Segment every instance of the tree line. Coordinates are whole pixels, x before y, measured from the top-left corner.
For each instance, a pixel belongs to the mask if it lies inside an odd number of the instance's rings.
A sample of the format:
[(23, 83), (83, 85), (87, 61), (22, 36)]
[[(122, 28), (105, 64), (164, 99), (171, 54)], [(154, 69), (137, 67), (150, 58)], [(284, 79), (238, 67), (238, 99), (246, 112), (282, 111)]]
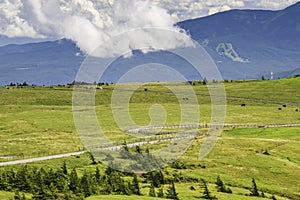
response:
[[(117, 171), (109, 167), (102, 171), (96, 165), (94, 171), (83, 171), (83, 173), (78, 173), (78, 169), (75, 168), (69, 169), (64, 161), (61, 167), (55, 169), (51, 168), (49, 169), (30, 167), (26, 165), (17, 170), (7, 169), (2, 169), (0, 172), (0, 190), (15, 193), (14, 200), (26, 200), (24, 193), (32, 194), (32, 200), (55, 200), (59, 199), (70, 200), (82, 200), (92, 195), (142, 195), (140, 189), (140, 181), (136, 174)], [(174, 199), (174, 194), (178, 195), (175, 190), (174, 182), (171, 178), (166, 180), (161, 170), (150, 172), (142, 175), (143, 183), (150, 183), (149, 192), (149, 196), (166, 197), (164, 198)], [(170, 187), (164, 192), (163, 185), (170, 183)], [(158, 188), (159, 192), (155, 194), (155, 188)]]
[[(149, 185), (149, 190), (148, 195), (152, 197), (156, 197), (179, 200), (180, 199), (176, 190), (175, 183), (179, 181), (174, 178), (165, 177), (163, 172), (159, 170), (143, 174), (140, 179), (135, 173), (126, 173), (118, 171), (108, 167), (102, 172), (97, 165), (95, 166), (94, 171), (83, 171), (80, 176), (76, 168), (68, 169), (65, 161), (60, 168), (54, 169), (51, 168), (46, 170), (44, 168), (28, 167), (26, 164), (16, 171), (11, 169), (7, 169), (0, 171), (0, 190), (4, 191), (15, 192), (14, 200), (26, 200), (24, 193), (28, 193), (32, 194), (32, 200), (82, 200), (92, 195), (142, 195), (140, 187), (141, 183)], [(204, 199), (217, 199), (217, 197), (211, 193), (205, 180), (201, 178), (199, 185), (201, 190), (199, 198)], [(218, 175), (215, 184), (218, 192), (228, 193), (232, 194), (232, 190), (226, 186)], [(252, 180), (252, 185), (249, 196), (253, 196), (266, 198), (265, 194), (259, 191), (254, 178)], [(168, 185), (168, 186), (164, 192), (164, 185)], [(190, 190), (196, 190), (192, 185)], [(273, 195), (271, 199), (276, 199)]]

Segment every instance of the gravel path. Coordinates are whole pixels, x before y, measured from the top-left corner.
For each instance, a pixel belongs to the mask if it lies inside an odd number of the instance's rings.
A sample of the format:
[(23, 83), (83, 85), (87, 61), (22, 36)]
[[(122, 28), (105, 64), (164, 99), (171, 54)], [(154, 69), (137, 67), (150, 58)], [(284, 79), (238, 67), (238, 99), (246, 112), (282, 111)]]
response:
[(47, 156), (35, 158), (26, 159), (22, 160), (18, 160), (6, 162), (1, 162), (0, 165), (1, 166), (15, 165), (19, 164), (23, 164), (35, 162), (48, 160), (60, 158), (68, 157), (76, 155), (80, 155), (86, 153), (83, 151), (79, 152), (76, 152), (64, 154), (55, 155), (51, 156)]
[[(60, 158), (68, 157), (76, 155), (80, 155), (86, 153), (83, 151), (79, 151), (81, 152), (75, 152), (63, 154), (34, 158), (4, 162), (0, 162), (0, 167), (3, 166), (22, 164), (48, 160)], [(264, 125), (260, 124), (224, 124), (223, 127), (239, 128), (250, 127), (248, 128), (261, 127), (267, 128), (270, 127), (299, 127), (300, 125), (300, 124), (268, 124)], [(159, 140), (141, 141), (142, 142), (128, 143), (127, 146), (129, 147), (140, 146), (148, 144), (153, 144), (161, 142), (165, 142), (169, 140), (178, 140), (190, 138), (196, 136), (192, 136), (191, 135), (187, 136), (171, 138), (166, 138)], [(175, 125), (175, 127), (185, 128), (206, 127), (212, 127), (216, 126), (218, 127), (221, 125), (217, 125), (204, 124), (200, 125)], [(149, 132), (149, 130), (157, 128), (156, 126), (152, 127), (143, 127), (135, 129), (129, 130), (126, 132), (133, 133)], [(117, 146), (103, 147), (99, 147), (105, 150), (109, 150), (114, 151), (119, 150), (124, 146), (120, 145), (115, 145)], [(247, 139), (267, 141), (276, 141), (289, 142), (289, 140), (278, 140), (274, 139), (256, 138), (244, 138)], [(174, 126), (162, 126), (164, 127), (159, 127), (162, 128), (174, 128)], [(234, 139), (232, 138), (226, 138), (229, 139)]]

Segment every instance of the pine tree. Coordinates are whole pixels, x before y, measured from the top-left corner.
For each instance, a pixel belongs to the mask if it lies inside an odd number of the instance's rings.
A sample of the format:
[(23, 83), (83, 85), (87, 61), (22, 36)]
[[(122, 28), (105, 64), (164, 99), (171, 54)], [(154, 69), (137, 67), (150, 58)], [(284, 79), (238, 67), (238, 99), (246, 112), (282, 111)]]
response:
[(217, 186), (217, 191), (220, 192), (228, 193), (232, 193), (232, 190), (228, 187), (227, 189), (226, 187), (222, 180), (221, 180), (220, 176), (218, 176), (215, 184), (217, 185), (216, 188)]
[(30, 190), (30, 181), (28, 179), (28, 168), (26, 164), (25, 166), (24, 166), (16, 173), (15, 182), (16, 188), (20, 190), (20, 191), (24, 191), (29, 192)]
[(161, 170), (157, 171), (151, 172), (150, 173), (149, 179), (151, 180), (151, 182), (154, 186), (154, 187), (158, 188), (162, 185), (160, 184), (164, 184), (165, 183), (164, 176)]
[(213, 200), (217, 199), (216, 197), (211, 195), (211, 193), (208, 188), (205, 180), (203, 179), (201, 179), (201, 183), (202, 181), (201, 187), (204, 191), (203, 190), (203, 194), (202, 198), (205, 199)]
[(148, 146), (147, 147), (145, 151), (145, 152), (148, 156), (150, 153)]
[(94, 156), (91, 152), (89, 152), (89, 156), (92, 163), (90, 164), (94, 165), (98, 163), (97, 162)]
[(79, 190), (79, 179), (75, 168), (74, 167), (70, 174), (69, 179), (69, 189), (75, 193), (77, 193)]
[(82, 175), (82, 177), (80, 181), (80, 186), (81, 190), (84, 194), (85, 197), (91, 196), (92, 194), (90, 184), (89, 176), (85, 170), (83, 177)]
[(61, 168), (63, 172), (63, 174), (67, 175), (68, 173), (66, 162), (64, 160), (62, 167)]
[(250, 196), (255, 196), (259, 197), (260, 195), (258, 191), (257, 185), (254, 178), (252, 178), (252, 188), (250, 188)]
[(58, 194), (59, 192), (57, 188), (56, 188), (54, 183), (50, 183), (50, 184), (47, 189), (47, 191), (45, 197), (48, 197), (44, 199), (53, 199), (53, 200), (58, 198)]
[(226, 189), (224, 184), (220, 177), (221, 176), (218, 176), (216, 181), (217, 189), (219, 192), (226, 192)]
[(135, 175), (134, 173), (133, 179), (132, 186), (131, 184), (132, 189), (132, 193), (137, 195), (141, 195), (139, 184), (137, 177), (136, 173)]
[(47, 176), (47, 172), (42, 168), (40, 168), (34, 175), (32, 181), (33, 179), (33, 184), (34, 186), (32, 192), (35, 195), (31, 198), (34, 199), (41, 199), (41, 197), (47, 196), (47, 188), (46, 181), (45, 181)]
[(179, 200), (178, 193), (177, 194), (175, 186), (174, 181), (172, 181), (170, 186), (167, 190), (166, 198), (169, 199)]
[(208, 82), (205, 76), (203, 80), (203, 85), (207, 85)]
[(141, 150), (140, 146), (136, 146), (136, 151), (138, 154), (142, 154), (142, 150)]
[(50, 186), (50, 184), (56, 183), (56, 177), (55, 173), (52, 168), (47, 172), (46, 172), (44, 180), (44, 184), (48, 186)]
[(21, 196), (19, 192), (20, 191), (16, 191), (14, 196), (14, 200), (26, 200), (25, 194), (23, 192)]
[(101, 176), (100, 171), (98, 167), (99, 166), (96, 167), (95, 178), (97, 183), (99, 184), (100, 182)]
[(125, 194), (129, 193), (128, 190), (128, 189), (125, 185), (124, 181), (121, 177), (119, 173), (117, 171), (113, 171), (109, 176), (105, 176), (107, 177), (107, 185), (108, 185), (107, 189), (110, 189), (106, 192), (112, 192), (118, 194)]
[(59, 191), (63, 191), (67, 189), (68, 185), (68, 175), (66, 175), (63, 171), (63, 169), (57, 169), (55, 173), (54, 174), (54, 175), (56, 186)]
[(14, 200), (21, 200), (21, 197), (19, 191), (17, 190), (14, 195)]
[(15, 181), (15, 176), (16, 176), (15, 172), (11, 169), (10, 169), (6, 171), (5, 174), (6, 184), (7, 182), (8, 188), (6, 189), (10, 190), (13, 190), (15, 187), (16, 182)]
[(164, 194), (163, 187), (160, 187), (158, 192), (157, 197), (162, 197), (160, 198), (164, 197)]
[(150, 187), (149, 192), (149, 196), (154, 197), (156, 197), (155, 188), (153, 184), (151, 184)]
[(122, 150), (127, 151), (125, 152), (129, 152), (129, 149), (127, 145), (127, 141), (126, 143), (125, 139), (122, 145)]

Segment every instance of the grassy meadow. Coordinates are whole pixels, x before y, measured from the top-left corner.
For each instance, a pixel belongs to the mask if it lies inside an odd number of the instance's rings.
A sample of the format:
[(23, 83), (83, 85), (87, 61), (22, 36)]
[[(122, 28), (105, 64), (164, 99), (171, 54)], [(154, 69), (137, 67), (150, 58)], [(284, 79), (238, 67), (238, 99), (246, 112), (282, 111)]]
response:
[[(201, 178), (205, 179), (211, 192), (219, 199), (250, 199), (259, 199), (248, 195), (251, 184), (251, 179), (255, 178), (258, 187), (269, 199), (273, 195), (278, 199), (300, 199), (300, 127), (279, 127), (277, 128), (226, 128), (211, 153), (201, 161), (197, 158), (204, 137), (198, 137), (178, 162), (184, 164), (185, 169), (178, 169), (170, 167), (163, 169), (163, 173), (168, 177), (176, 176), (179, 181), (175, 184), (180, 199), (199, 199), (203, 192), (198, 182)], [(72, 87), (66, 86), (58, 87), (0, 87), (0, 162), (12, 160), (36, 157), (78, 151), (82, 150), (83, 145), (80, 140), (73, 120), (72, 105)], [(300, 123), (300, 95), (299, 91), (300, 77), (294, 78), (270, 81), (236, 81), (224, 83), (227, 97), (226, 115), (225, 123), (244, 124), (258, 123), (265, 124)], [(142, 126), (148, 125), (151, 121), (148, 110), (155, 104), (161, 104), (167, 112), (166, 124), (180, 124), (180, 107), (177, 99), (166, 86), (174, 83), (152, 83), (139, 88), (131, 97), (129, 106), (131, 116), (135, 123)], [(115, 86), (111, 85), (96, 91), (95, 110), (102, 129), (111, 140), (122, 140), (134, 137), (121, 131), (115, 123), (110, 104), (112, 92)], [(85, 170), (93, 171), (95, 166), (90, 164), (89, 155), (84, 155), (27, 164), (31, 167), (56, 168), (65, 161), (69, 169), (76, 167), (81, 175)], [(195, 82), (194, 89), (199, 102), (200, 118), (200, 123), (210, 123), (211, 101), (207, 86)], [(100, 199), (160, 199), (148, 197), (149, 184), (142, 182), (144, 178), (139, 178), (141, 182), (141, 191), (144, 196), (121, 196), (114, 195), (88, 197), (87, 200)], [(222, 193), (217, 191), (214, 184), (219, 174), (225, 184), (232, 189), (233, 194)], [(14, 194), (10, 192), (0, 192), (0, 199), (12, 199)], [(19, 169), (21, 165), (2, 167), (1, 169)], [(100, 169), (105, 170), (105, 166), (99, 164)], [(149, 145), (150, 150), (158, 147)], [(241, 104), (247, 105), (243, 108)], [(191, 190), (191, 186), (196, 189)], [(169, 186), (165, 185), (165, 189)]]

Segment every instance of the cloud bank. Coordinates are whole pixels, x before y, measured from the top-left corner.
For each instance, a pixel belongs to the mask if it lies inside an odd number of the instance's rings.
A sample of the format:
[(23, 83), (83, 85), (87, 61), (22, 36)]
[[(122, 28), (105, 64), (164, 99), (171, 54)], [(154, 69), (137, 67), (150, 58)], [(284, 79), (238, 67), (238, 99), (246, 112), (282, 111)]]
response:
[[(136, 47), (142, 47), (154, 50), (165, 50), (183, 46), (188, 46), (192, 45), (192, 41), (188, 38), (183, 30), (175, 26), (176, 21), (168, 12), (168, 11), (153, 4), (149, 1), (133, 0), (135, 1), (119, 0), (115, 2), (109, 1), (73, 0), (12, 0), (4, 0), (0, 8), (1, 12), (1, 25), (0, 34), (12, 37), (23, 36), (37, 38), (66, 38), (75, 41), (80, 48), (85, 52), (90, 53), (101, 44), (120, 34), (137, 29), (140, 31), (134, 31), (134, 36), (129, 37), (125, 42), (116, 46), (107, 46), (103, 52), (99, 56), (103, 57), (114, 56), (110, 54), (122, 54), (130, 51)], [(168, 30), (166, 34), (157, 34), (156, 31), (151, 32), (151, 28)]]
[(186, 35), (182, 29), (173, 26), (177, 22), (187, 19), (210, 15), (219, 12), (234, 9), (281, 9), (298, 1), (299, 0), (287, 0), (285, 1), (277, 0), (185, 0), (81, 0), (0, 0), (0, 35), (4, 35), (10, 37), (51, 38), (57, 39), (62, 38), (72, 39), (84, 52), (91, 53), (98, 45), (121, 33), (136, 29), (153, 27), (169, 30), (169, 34), (159, 34), (153, 33), (148, 29), (135, 32), (135, 37), (131, 37), (118, 49), (109, 49), (107, 46), (107, 51), (103, 52), (103, 56), (109, 56), (113, 51), (116, 55), (122, 51), (129, 51), (139, 43), (143, 46), (153, 49), (169, 49), (184, 46), (191, 45), (191, 41), (187, 39)]

